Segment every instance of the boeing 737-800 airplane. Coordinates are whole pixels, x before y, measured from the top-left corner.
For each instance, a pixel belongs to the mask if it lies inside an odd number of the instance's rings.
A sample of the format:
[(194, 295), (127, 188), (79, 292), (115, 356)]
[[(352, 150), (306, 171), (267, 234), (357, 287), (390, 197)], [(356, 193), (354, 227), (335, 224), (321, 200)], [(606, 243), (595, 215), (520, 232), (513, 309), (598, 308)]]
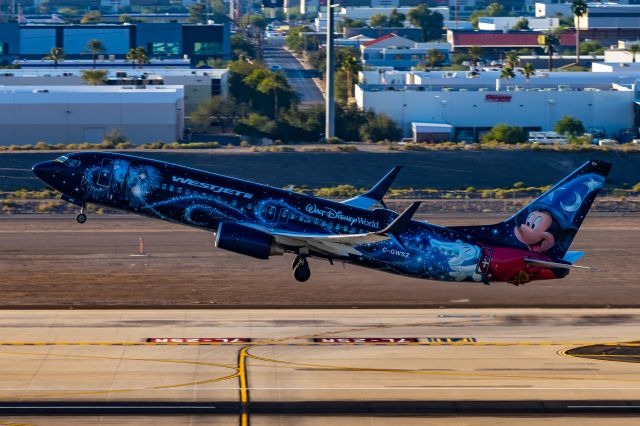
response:
[(77, 218), (79, 223), (85, 223), (84, 206), (93, 203), (198, 228), (215, 233), (215, 247), (261, 259), (292, 252), (296, 257), (292, 267), (297, 281), (307, 281), (310, 275), (307, 257), (314, 257), (351, 263), (388, 272), (432, 280), (481, 282), (487, 284), (500, 281), (521, 284), (534, 280), (554, 279), (565, 277), (583, 253), (567, 251), (612, 166), (608, 163), (593, 160), (586, 163), (507, 220), (495, 225), (444, 227), (411, 219), (421, 203), (416, 202), (400, 214), (385, 208), (383, 197), (401, 168), (395, 167), (366, 193), (341, 203), (165, 162), (115, 153), (80, 152), (63, 155), (55, 160), (37, 164), (32, 168), (36, 175), (61, 193), (63, 199), (79, 206), (81, 211)]

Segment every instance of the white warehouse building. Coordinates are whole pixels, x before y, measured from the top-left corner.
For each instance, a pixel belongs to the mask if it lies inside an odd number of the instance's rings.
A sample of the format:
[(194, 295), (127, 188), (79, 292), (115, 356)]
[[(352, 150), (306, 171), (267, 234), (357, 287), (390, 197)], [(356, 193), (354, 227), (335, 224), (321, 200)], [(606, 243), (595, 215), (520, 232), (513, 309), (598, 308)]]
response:
[(565, 116), (570, 116), (581, 120), (586, 128), (598, 128), (615, 137), (622, 131), (632, 128), (637, 129), (635, 109), (636, 94), (634, 85), (626, 86), (612, 84), (609, 89), (590, 88), (574, 89), (557, 88), (506, 90), (483, 88), (433, 88), (415, 85), (398, 86), (361, 84), (356, 86), (355, 98), (359, 107), (386, 114), (398, 124), (406, 137), (411, 135), (412, 123), (430, 123), (452, 125), (453, 140), (476, 140), (496, 124), (503, 123), (520, 126), (526, 131), (547, 131), (553, 129), (558, 120)]
[(106, 134), (114, 130), (122, 132), (131, 143), (140, 144), (158, 141), (172, 142), (183, 138), (184, 103), (182, 86), (165, 86), (140, 87), (96, 86), (0, 86), (0, 145), (12, 145), (34, 144), (41, 141), (51, 144), (64, 143), (101, 142)]

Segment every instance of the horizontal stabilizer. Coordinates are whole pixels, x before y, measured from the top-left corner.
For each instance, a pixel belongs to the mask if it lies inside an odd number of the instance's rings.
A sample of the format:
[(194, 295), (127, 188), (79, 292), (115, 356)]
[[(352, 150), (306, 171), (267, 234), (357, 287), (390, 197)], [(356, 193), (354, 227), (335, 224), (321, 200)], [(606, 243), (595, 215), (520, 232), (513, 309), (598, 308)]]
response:
[(563, 260), (568, 262), (572, 264), (579, 260), (581, 258), (585, 255), (585, 253), (580, 251), (568, 251), (563, 258)]
[(400, 234), (406, 230), (414, 215), (421, 204), (421, 202), (415, 202), (397, 217), (394, 221), (385, 228), (375, 233), (381, 235), (392, 235), (396, 236)]
[(592, 268), (584, 266), (575, 265), (555, 262), (547, 261), (536, 259), (525, 258), (524, 261), (529, 264), (536, 266), (547, 268), (571, 269), (573, 268), (580, 269), (591, 270)]
[(365, 193), (344, 201), (342, 203), (350, 206), (368, 209), (377, 203), (379, 203), (386, 208), (383, 199), (389, 188), (399, 173), (403, 166), (394, 166), (385, 176), (368, 191)]

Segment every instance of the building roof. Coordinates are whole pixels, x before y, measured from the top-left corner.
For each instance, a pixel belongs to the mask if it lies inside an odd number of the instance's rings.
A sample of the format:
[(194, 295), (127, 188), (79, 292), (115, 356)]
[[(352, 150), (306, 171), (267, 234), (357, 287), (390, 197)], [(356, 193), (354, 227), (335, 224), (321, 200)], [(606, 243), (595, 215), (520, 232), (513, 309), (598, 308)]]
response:
[(386, 40), (396, 37), (399, 37), (394, 33), (390, 33), (364, 43), (363, 42), (363, 46), (368, 47), (383, 41)]

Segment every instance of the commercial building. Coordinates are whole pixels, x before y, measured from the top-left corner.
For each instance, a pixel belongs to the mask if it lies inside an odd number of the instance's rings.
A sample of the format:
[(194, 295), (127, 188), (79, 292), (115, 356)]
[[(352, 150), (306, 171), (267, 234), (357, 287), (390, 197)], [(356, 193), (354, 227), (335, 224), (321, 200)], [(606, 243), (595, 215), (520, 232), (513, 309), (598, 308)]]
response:
[(519, 22), (526, 19), (529, 29), (536, 31), (545, 31), (559, 26), (559, 19), (556, 17), (544, 17), (540, 18), (526, 17), (480, 17), (478, 20), (478, 29), (487, 31), (506, 30), (510, 30)]
[(602, 4), (596, 3), (590, 3), (586, 14), (579, 19), (575, 19), (575, 22), (581, 30), (615, 28), (616, 29), (636, 29), (640, 27), (640, 4), (614, 4), (606, 3)]
[[(182, 88), (184, 114), (187, 119), (196, 108), (212, 96), (228, 94), (228, 69), (220, 69), (186, 70), (176, 69), (156, 69), (152, 70), (135, 68), (111, 70), (108, 75), (106, 84), (112, 86), (169, 86)], [(11, 70), (0, 70), (0, 86), (36, 86), (41, 87), (62, 86), (86, 86), (81, 77), (81, 69), (13, 69)]]
[(65, 143), (101, 142), (106, 134), (114, 130), (122, 132), (132, 143), (139, 144), (160, 141), (172, 142), (183, 138), (183, 87), (175, 86), (124, 87), (98, 86), (18, 86), (14, 87), (2, 86), (0, 90), (0, 145), (19, 144), (34, 144), (40, 141), (52, 144)]
[(408, 70), (422, 63), (426, 63), (429, 58), (428, 52), (432, 49), (436, 49), (442, 53), (443, 59), (442, 63), (445, 64), (449, 63), (449, 57), (450, 45), (447, 43), (417, 43), (395, 34), (389, 34), (364, 43), (360, 47), (363, 65), (367, 67), (391, 67), (398, 70)]
[(398, 123), (407, 137), (413, 133), (412, 123), (451, 125), (453, 140), (477, 140), (485, 132), (497, 124), (506, 123), (523, 127), (527, 131), (551, 131), (559, 119), (567, 115), (581, 120), (586, 128), (603, 128), (608, 136), (615, 137), (629, 129), (636, 133), (639, 126), (637, 113), (639, 97), (635, 82), (640, 76), (640, 72), (633, 75), (613, 73), (539, 73), (527, 81), (522, 75), (508, 82), (499, 79), (499, 72), (474, 73), (458, 72), (403, 72), (388, 73), (364, 72), (360, 76), (361, 83), (356, 86), (355, 97), (359, 107), (385, 113)]
[(88, 42), (93, 39), (101, 41), (106, 49), (101, 53), (106, 58), (124, 59), (131, 48), (143, 47), (150, 58), (163, 59), (182, 59), (187, 57), (193, 65), (209, 58), (218, 58), (227, 59), (231, 57), (229, 24), (200, 25), (171, 23), (143, 23), (127, 25), (23, 25), (16, 23), (0, 23), (0, 62), (10, 63), (17, 59), (40, 59), (49, 54), (53, 47), (63, 48), (66, 59), (84, 59), (91, 58), (91, 53), (87, 49)]
[[(447, 42), (451, 44), (453, 52), (464, 51), (473, 46), (478, 46), (484, 48), (487, 52), (496, 51), (502, 51), (506, 49), (518, 49), (523, 48), (538, 49), (542, 51), (542, 47), (539, 42), (540, 31), (501, 31), (458, 30), (450, 29), (447, 32)], [(560, 44), (561, 48), (575, 48), (576, 41), (575, 32), (570, 30), (563, 32), (560, 36)]]

